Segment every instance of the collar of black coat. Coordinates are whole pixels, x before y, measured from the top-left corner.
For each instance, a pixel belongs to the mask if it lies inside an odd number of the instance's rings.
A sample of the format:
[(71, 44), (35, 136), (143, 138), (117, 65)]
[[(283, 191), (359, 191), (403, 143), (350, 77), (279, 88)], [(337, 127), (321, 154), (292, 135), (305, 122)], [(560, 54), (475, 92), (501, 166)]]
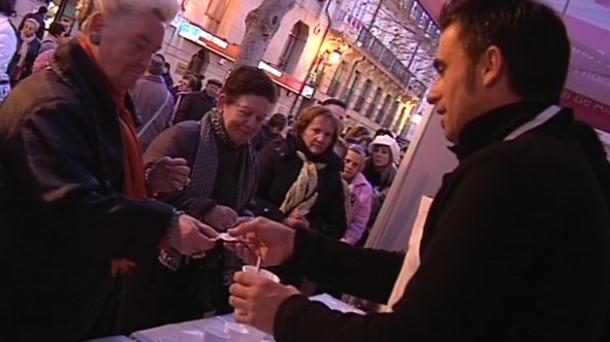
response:
[(217, 99), (216, 98), (209, 95), (205, 89), (201, 90), (196, 92), (200, 95), (199, 96), (205, 99), (214, 103), (216, 103)]
[[(72, 90), (79, 95), (80, 99), (94, 99), (96, 103), (92, 104), (98, 106), (101, 111), (108, 112), (117, 113), (117, 106), (114, 100), (112, 92), (108, 87), (106, 81), (98, 68), (90, 58), (87, 53), (80, 45), (76, 39), (68, 43), (60, 46), (56, 50), (52, 66), (52, 70), (65, 82), (71, 85)], [(130, 112), (135, 113), (135, 106), (130, 98), (127, 94), (124, 98), (124, 105)]]
[(550, 105), (549, 103), (522, 101), (503, 106), (492, 110), (486, 113), (466, 124), (459, 135), (459, 144), (448, 148), (455, 153), (458, 159), (462, 160), (483, 148), (497, 142), (501, 141), (516, 129), (522, 125), (533, 119)]
[(294, 156), (298, 150), (303, 153), (309, 161), (318, 164), (326, 164), (328, 168), (342, 170), (343, 168), (343, 162), (339, 156), (334, 153), (332, 146), (329, 147), (326, 152), (320, 155), (314, 155), (310, 152), (302, 138), (298, 137), (291, 133), (290, 133), (278, 149), (281, 157), (289, 157)]

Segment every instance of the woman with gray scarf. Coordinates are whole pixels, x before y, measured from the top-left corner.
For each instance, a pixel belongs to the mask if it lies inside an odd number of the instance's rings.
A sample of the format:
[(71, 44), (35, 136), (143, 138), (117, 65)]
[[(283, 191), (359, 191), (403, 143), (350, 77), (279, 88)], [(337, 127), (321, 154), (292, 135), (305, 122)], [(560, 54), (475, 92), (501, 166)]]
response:
[[(219, 106), (208, 113), (199, 121), (184, 121), (161, 133), (149, 146), (144, 157), (145, 163), (151, 163), (164, 156), (186, 159), (192, 171), (190, 185), (179, 192), (157, 194), (159, 200), (175, 206), (220, 231), (224, 231), (237, 223), (238, 214), (244, 215), (256, 189), (258, 169), (250, 142), (258, 133), (277, 99), (276, 86), (264, 72), (254, 67), (241, 67), (231, 72), (218, 99)], [(134, 273), (127, 283), (127, 303), (123, 327), (124, 333), (159, 325), (199, 318), (206, 312), (213, 310), (218, 314), (233, 311), (228, 302), (228, 289), (235, 269), (241, 266), (233, 254), (219, 245), (217, 249), (210, 251), (200, 259), (175, 260), (171, 251), (164, 248), (162, 243), (159, 258)]]

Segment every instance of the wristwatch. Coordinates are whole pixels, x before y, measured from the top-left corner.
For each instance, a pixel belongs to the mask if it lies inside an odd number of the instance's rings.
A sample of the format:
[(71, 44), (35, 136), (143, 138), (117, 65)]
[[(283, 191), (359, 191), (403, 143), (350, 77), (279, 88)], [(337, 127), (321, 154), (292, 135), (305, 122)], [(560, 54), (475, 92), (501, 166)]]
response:
[(173, 271), (177, 271), (184, 257), (180, 252), (171, 246), (171, 238), (175, 230), (179, 228), (179, 220), (182, 215), (184, 215), (184, 211), (179, 211), (174, 208), (170, 220), (166, 238), (167, 243), (165, 244), (162, 243), (158, 258), (159, 262), (168, 268)]

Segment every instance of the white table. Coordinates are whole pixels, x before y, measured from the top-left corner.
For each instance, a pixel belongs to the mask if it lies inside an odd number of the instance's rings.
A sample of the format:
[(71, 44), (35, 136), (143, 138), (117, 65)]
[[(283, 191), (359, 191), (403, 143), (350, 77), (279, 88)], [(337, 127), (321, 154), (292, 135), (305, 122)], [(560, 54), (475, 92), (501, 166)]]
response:
[[(135, 332), (130, 337), (138, 342), (157, 342), (162, 341), (166, 338), (182, 342), (202, 342), (203, 338), (203, 329), (209, 326), (224, 329), (225, 322), (234, 322), (233, 315), (230, 314), (222, 316), (217, 316), (209, 318), (168, 325)], [(321, 302), (328, 306), (329, 308), (343, 312), (354, 312), (360, 314), (365, 313), (327, 294), (323, 294), (316, 296), (310, 297), (310, 301), (316, 301)], [(263, 337), (263, 341), (273, 341), (273, 337), (269, 335), (252, 328)]]
[(84, 341), (87, 342), (132, 342), (134, 341), (126, 336), (118, 335), (117, 336), (113, 336), (96, 339)]

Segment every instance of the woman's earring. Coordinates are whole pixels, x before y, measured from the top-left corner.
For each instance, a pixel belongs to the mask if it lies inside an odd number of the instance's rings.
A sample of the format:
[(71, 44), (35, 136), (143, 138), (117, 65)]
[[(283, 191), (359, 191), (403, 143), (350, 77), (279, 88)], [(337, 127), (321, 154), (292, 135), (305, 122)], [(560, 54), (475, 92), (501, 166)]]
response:
[(100, 45), (101, 41), (101, 36), (98, 34), (91, 34), (89, 38), (91, 44), (94, 45)]

